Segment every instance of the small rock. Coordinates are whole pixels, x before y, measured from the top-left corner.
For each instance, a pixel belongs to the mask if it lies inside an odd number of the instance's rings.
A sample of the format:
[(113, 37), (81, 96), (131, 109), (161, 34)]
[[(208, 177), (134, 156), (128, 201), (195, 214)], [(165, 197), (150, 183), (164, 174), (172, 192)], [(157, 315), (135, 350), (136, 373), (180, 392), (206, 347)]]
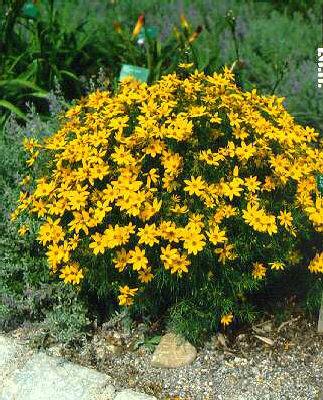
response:
[(130, 390), (123, 390), (123, 391), (117, 394), (114, 400), (157, 400), (156, 397), (152, 396), (151, 396)]
[(121, 354), (122, 352), (122, 347), (112, 344), (110, 344), (106, 346), (106, 350), (111, 353), (117, 355)]
[(151, 365), (155, 367), (171, 368), (175, 368), (191, 364), (195, 360), (197, 353), (195, 347), (181, 337), (172, 333), (168, 333), (162, 337), (160, 342), (156, 348), (152, 356)]
[(60, 357), (62, 355), (63, 347), (62, 345), (55, 345), (51, 347), (47, 350), (47, 353), (52, 356)]

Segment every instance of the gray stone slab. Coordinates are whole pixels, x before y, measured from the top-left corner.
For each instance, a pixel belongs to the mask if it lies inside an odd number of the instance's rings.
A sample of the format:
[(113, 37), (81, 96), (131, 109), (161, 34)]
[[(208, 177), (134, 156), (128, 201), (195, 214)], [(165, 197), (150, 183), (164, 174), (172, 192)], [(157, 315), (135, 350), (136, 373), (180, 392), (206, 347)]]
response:
[(3, 381), (7, 378), (5, 377), (10, 374), (18, 367), (20, 363), (28, 353), (28, 349), (13, 339), (7, 337), (0, 334), (0, 389), (3, 385)]
[(0, 388), (0, 400), (91, 400), (95, 399), (106, 400), (112, 400), (115, 392), (108, 376), (94, 370), (76, 365), (57, 357), (51, 357), (43, 353), (39, 353), (32, 356), (22, 368), (7, 378), (1, 391)]
[(129, 389), (121, 391), (117, 394), (114, 400), (157, 400), (157, 398), (156, 397), (140, 393), (134, 391)]

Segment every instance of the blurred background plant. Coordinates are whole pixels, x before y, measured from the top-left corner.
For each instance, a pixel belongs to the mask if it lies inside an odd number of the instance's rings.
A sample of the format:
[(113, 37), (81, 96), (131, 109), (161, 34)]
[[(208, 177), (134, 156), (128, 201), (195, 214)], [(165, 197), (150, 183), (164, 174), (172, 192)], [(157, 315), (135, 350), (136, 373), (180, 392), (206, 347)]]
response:
[(117, 82), (122, 64), (132, 64), (150, 69), (149, 82), (156, 80), (162, 75), (176, 70), (178, 62), (193, 62), (196, 67), (210, 73), (224, 65), (234, 65), (240, 84), (247, 89), (255, 86), (263, 92), (286, 96), (288, 109), (302, 122), (311, 123), (322, 128), (322, 94), (316, 88), (316, 49), (320, 44), (321, 32), (320, 15), (320, 1), (276, 1), (260, 2), (235, 0), (215, 2), (211, 0), (152, 0), (111, 0), (106, 2), (82, 0), (73, 0), (66, 2), (59, 0), (3, 0), (0, 4), (0, 90), (1, 123), (7, 116), (6, 110), (24, 118), (26, 110), (25, 104), (28, 100), (34, 102), (41, 113), (47, 114), (46, 93), (53, 88), (57, 79), (66, 100), (78, 98), (86, 91), (86, 83), (101, 70), (105, 84)]

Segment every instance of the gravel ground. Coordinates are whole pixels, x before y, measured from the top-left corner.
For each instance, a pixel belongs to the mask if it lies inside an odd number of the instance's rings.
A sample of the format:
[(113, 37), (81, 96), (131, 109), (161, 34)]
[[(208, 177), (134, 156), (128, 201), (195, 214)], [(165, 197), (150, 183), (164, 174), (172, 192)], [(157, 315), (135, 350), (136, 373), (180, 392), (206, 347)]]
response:
[(316, 323), (299, 315), (278, 326), (272, 319), (262, 322), (249, 329), (230, 337), (220, 334), (216, 336), (201, 349), (199, 349), (197, 358), (192, 365), (177, 369), (163, 369), (150, 367), (151, 349), (143, 346), (134, 351), (134, 343), (143, 338), (139, 325), (136, 331), (125, 333), (117, 329), (98, 329), (91, 341), (77, 351), (57, 345), (47, 350), (52, 354), (62, 355), (79, 364), (95, 367), (99, 370), (108, 374), (114, 379), (117, 388), (128, 387), (154, 395), (159, 399), (188, 400), (289, 400), (323, 400), (323, 336), (316, 333)]

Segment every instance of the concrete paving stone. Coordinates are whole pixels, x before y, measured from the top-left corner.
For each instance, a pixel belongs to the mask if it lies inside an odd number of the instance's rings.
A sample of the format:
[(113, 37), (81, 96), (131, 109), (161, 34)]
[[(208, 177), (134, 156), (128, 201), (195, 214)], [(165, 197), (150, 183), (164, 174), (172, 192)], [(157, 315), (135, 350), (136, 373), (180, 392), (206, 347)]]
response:
[(32, 356), (22, 368), (11, 375), (4, 383), (2, 390), (0, 388), (0, 400), (91, 400), (95, 399), (104, 400), (112, 400), (115, 394), (115, 390), (111, 384), (108, 376), (94, 370), (76, 365), (58, 357), (52, 357), (43, 353), (39, 353)]
[(157, 398), (153, 396), (148, 395), (133, 391), (133, 390), (128, 389), (122, 391), (117, 394), (114, 400), (157, 400)]
[(3, 385), (3, 383), (7, 376), (11, 374), (19, 365), (23, 361), (25, 357), (32, 353), (28, 348), (19, 343), (13, 339), (0, 335), (0, 389)]

